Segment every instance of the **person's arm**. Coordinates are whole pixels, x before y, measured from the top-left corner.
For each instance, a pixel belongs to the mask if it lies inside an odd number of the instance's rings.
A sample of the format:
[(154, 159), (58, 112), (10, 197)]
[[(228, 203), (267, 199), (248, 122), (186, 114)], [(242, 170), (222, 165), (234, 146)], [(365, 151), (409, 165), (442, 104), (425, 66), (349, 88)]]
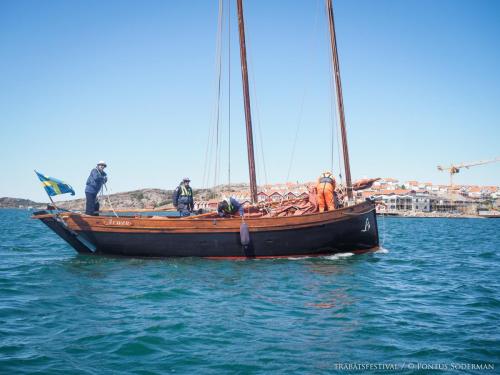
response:
[(240, 202), (233, 198), (230, 198), (231, 202), (232, 205), (236, 208), (237, 208), (239, 215), (242, 216), (244, 215), (244, 210), (243, 206)]
[(193, 188), (189, 187), (190, 191), (189, 208), (190, 211), (193, 211), (194, 209), (194, 199), (192, 189)]
[(101, 185), (105, 183), (107, 181), (106, 174), (102, 172), (101, 172), (96, 168), (92, 170), (92, 177), (97, 184)]
[(177, 209), (178, 201), (179, 192), (180, 190), (178, 186), (174, 191), (173, 193), (173, 197), (172, 198), (174, 207), (176, 207)]
[(86, 184), (86, 185), (90, 186), (94, 186), (95, 182), (93, 175), (94, 170), (91, 170), (91, 171), (87, 179)]
[(92, 170), (90, 175), (92, 182), (92, 184), (98, 184), (100, 180), (100, 175), (97, 169), (95, 168), (93, 169)]

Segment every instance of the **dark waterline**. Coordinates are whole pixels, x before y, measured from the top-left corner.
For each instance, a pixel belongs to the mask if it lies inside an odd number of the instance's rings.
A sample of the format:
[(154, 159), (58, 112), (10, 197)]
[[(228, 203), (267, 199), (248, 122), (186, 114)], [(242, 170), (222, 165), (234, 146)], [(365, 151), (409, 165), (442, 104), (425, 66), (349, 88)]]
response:
[[(310, 374), (338, 372), (340, 364), (443, 364), (492, 364), (496, 370), (466, 370), (465, 373), (494, 373), (500, 367), (500, 258), (500, 220), (379, 218), (379, 226), (386, 251), (366, 255), (300, 259), (225, 261), (194, 259), (154, 260), (79, 256), (39, 222), (30, 219), (27, 211), (0, 209), (0, 373), (86, 373), (90, 374), (133, 373), (291, 373)], [(397, 373), (413, 373), (406, 368)], [(369, 371), (387, 373), (384, 369)]]

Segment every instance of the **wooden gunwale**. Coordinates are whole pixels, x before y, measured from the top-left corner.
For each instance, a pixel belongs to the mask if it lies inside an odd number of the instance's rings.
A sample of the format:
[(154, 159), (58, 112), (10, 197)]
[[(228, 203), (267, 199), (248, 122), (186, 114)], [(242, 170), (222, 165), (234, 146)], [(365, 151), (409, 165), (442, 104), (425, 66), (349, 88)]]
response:
[[(86, 231), (121, 233), (133, 232), (150, 233), (206, 233), (239, 232), (242, 220), (238, 218), (231, 219), (223, 218), (203, 218), (188, 220), (181, 219), (171, 220), (163, 218), (138, 218), (125, 216), (117, 217), (90, 216), (72, 213), (64, 213), (59, 216), (64, 219), (70, 229), (77, 232)], [(374, 209), (374, 205), (368, 202), (364, 202), (357, 205), (322, 213), (314, 213), (297, 216), (281, 217), (245, 218), (245, 222), (249, 225), (250, 231), (257, 232), (295, 229), (316, 226), (338, 221), (348, 220), (356, 216), (367, 214)], [(39, 219), (53, 216), (49, 214), (32, 217)]]

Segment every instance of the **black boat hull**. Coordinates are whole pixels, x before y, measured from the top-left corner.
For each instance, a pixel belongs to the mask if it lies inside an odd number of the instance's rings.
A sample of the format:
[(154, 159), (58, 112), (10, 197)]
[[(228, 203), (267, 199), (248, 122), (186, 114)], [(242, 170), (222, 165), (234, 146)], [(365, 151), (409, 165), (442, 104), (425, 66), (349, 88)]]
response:
[(274, 230), (250, 230), (250, 245), (242, 246), (239, 232), (230, 231), (226, 232), (180, 233), (159, 232), (155, 233), (138, 231), (121, 233), (100, 231), (82, 230), (77, 233), (64, 226), (64, 224), (50, 215), (40, 219), (44, 223), (80, 253), (117, 255), (139, 257), (200, 257), (223, 258), (279, 257), (294, 256), (310, 256), (350, 252), (359, 253), (376, 249), (379, 244), (376, 215), (374, 209), (367, 212), (346, 216), (342, 219), (312, 226)]

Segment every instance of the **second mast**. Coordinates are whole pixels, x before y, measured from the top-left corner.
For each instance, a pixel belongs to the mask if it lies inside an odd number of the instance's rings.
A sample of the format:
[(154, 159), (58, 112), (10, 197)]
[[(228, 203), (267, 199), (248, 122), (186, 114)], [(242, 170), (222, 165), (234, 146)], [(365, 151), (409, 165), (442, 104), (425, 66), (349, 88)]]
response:
[(239, 29), (240, 53), (241, 64), (242, 80), (244, 102), (246, 126), (247, 146), (249, 168), (251, 197), (252, 203), (257, 203), (257, 191), (254, 152), (252, 126), (250, 100), (249, 91), (246, 51), (245, 35), (242, 0), (237, 0), (238, 23)]
[(337, 48), (334, 20), (332, 0), (326, 0), (327, 11), (329, 22), (330, 38), (332, 53), (332, 61), (334, 73), (334, 79), (336, 87), (337, 105), (339, 113), (343, 151), (344, 165), (345, 172), (347, 193), (349, 200), (352, 199), (352, 187), (350, 165), (348, 148), (346, 126), (341, 82), (340, 73), (340, 69)]

